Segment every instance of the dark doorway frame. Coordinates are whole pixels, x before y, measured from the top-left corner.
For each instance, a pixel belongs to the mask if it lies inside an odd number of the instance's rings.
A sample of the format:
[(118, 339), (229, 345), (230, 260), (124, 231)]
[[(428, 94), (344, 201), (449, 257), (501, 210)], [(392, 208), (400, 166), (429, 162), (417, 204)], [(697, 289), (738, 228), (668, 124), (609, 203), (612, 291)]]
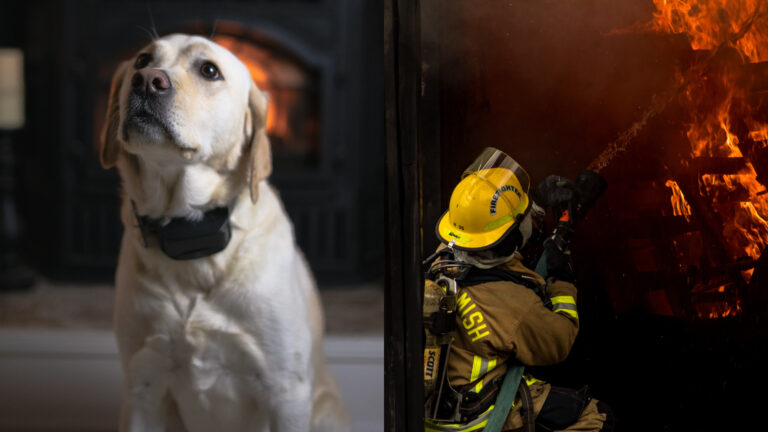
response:
[(422, 243), (420, 229), (421, 207), (418, 199), (421, 192), (419, 169), (421, 152), (419, 126), (420, 102), (419, 97), (420, 67), (419, 0), (387, 0), (384, 6), (385, 122), (387, 157), (387, 232), (385, 305), (385, 431), (412, 431), (423, 430), (423, 393), (420, 363), (417, 359), (421, 354), (421, 329), (420, 320), (421, 292), (420, 262)]
[(384, 5), (385, 109), (387, 160), (387, 262), (385, 300), (385, 431), (423, 431), (423, 357), (421, 312), (423, 284), (422, 259), (435, 249), (437, 241), (430, 228), (441, 213), (440, 186), (439, 106), (437, 88), (429, 84), (438, 82), (434, 78), (439, 71), (432, 59), (436, 58), (436, 47), (424, 44), (422, 39), (421, 0), (387, 0)]

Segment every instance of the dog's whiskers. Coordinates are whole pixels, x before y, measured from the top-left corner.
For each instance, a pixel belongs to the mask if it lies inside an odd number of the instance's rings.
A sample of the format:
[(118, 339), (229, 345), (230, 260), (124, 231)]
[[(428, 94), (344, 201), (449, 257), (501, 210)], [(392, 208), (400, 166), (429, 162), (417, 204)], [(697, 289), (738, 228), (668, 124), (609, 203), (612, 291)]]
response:
[(156, 33), (154, 33), (148, 29), (142, 26), (138, 25), (136, 27), (148, 34), (150, 38), (153, 42), (155, 41), (160, 37), (156, 37)]
[(150, 5), (151, 4), (147, 3), (147, 7), (151, 26), (153, 37), (153, 42), (158, 40), (160, 37), (157, 31)]
[(211, 33), (208, 39), (211, 40), (215, 39), (214, 38), (216, 29), (217, 29), (218, 19), (215, 19), (213, 23)]

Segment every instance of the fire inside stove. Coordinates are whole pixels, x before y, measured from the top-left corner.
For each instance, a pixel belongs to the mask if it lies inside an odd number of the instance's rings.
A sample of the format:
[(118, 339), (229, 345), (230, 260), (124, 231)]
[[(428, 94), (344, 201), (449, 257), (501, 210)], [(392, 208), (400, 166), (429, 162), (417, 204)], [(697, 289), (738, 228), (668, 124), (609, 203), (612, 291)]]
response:
[[(768, 112), (765, 103), (768, 92), (768, 4), (763, 0), (653, 0), (657, 9), (651, 26), (655, 32), (687, 35), (693, 54), (690, 63), (680, 68), (672, 99), (690, 114), (685, 126), (690, 152), (679, 163), (680, 168), (665, 184), (669, 191), (672, 214), (715, 234), (715, 252), (707, 251), (709, 259), (729, 264), (742, 280), (735, 280), (714, 276), (694, 283), (690, 293), (693, 308), (698, 318), (719, 318), (738, 315), (743, 312), (740, 288), (750, 283), (756, 263), (768, 244)], [(673, 243), (679, 254), (685, 254), (703, 244), (699, 233), (676, 237)]]
[(256, 85), (268, 94), (267, 132), (271, 142), (274, 157), (281, 161), (281, 169), (302, 168), (311, 168), (317, 164), (319, 156), (319, 119), (317, 95), (317, 78), (312, 71), (290, 56), (272, 47), (254, 43), (249, 40), (227, 34), (218, 34), (212, 40), (230, 50), (247, 66)]

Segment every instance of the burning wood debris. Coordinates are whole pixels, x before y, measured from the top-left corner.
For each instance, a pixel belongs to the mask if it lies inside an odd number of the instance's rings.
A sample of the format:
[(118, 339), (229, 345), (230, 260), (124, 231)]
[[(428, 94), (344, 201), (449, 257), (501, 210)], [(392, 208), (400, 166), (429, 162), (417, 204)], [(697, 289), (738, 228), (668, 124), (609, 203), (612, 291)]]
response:
[[(673, 177), (663, 182), (670, 192), (671, 214), (686, 220), (682, 223), (705, 230), (717, 249), (718, 261), (727, 263), (728, 271), (712, 271), (717, 266), (709, 263), (703, 271), (706, 275), (693, 278), (689, 293), (691, 312), (699, 318), (720, 318), (743, 314), (743, 290), (748, 287), (757, 261), (768, 246), (768, 3), (764, 0), (653, 0), (656, 10), (652, 21), (630, 29), (686, 36), (692, 51), (691, 60), (677, 71), (675, 84), (667, 93), (656, 95), (641, 119), (609, 145), (589, 168), (600, 171), (620, 152), (624, 150), (652, 118), (662, 113), (671, 104), (676, 104), (687, 117), (683, 122), (690, 152), (667, 173)], [(683, 244), (693, 236), (677, 236), (672, 245), (682, 251), (697, 249)]]
[[(768, 58), (768, 23), (765, 3), (760, 0), (654, 0), (657, 10), (652, 24), (657, 31), (686, 34), (694, 50), (706, 52), (706, 61), (692, 66), (698, 71), (693, 75), (703, 78), (694, 82), (682, 83), (681, 104), (689, 109), (691, 115), (686, 134), (691, 147), (691, 159), (708, 158), (728, 159), (735, 168), (728, 172), (699, 172), (695, 194), (717, 214), (722, 224), (721, 233), (725, 249), (734, 260), (756, 261), (768, 243), (768, 196), (765, 192), (766, 173), (759, 177), (756, 167), (768, 169), (765, 165), (756, 165), (765, 159), (767, 120), (761, 112), (761, 89), (754, 86), (765, 85), (753, 71), (765, 71)], [(740, 314), (742, 309), (739, 296), (727, 294), (734, 284), (719, 284), (711, 288), (701, 283), (691, 292), (701, 300), (694, 304), (698, 317), (715, 318)], [(672, 206), (689, 219), (684, 210), (688, 207), (682, 192), (673, 188)], [(741, 275), (748, 283), (754, 270), (745, 268)]]

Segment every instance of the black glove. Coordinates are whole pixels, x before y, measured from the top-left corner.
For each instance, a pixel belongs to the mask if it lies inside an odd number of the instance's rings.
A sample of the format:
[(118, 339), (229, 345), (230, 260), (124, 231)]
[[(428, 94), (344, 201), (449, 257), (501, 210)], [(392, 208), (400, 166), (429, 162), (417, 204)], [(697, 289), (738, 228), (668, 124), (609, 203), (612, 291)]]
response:
[(553, 208), (558, 216), (564, 210), (570, 207), (570, 203), (578, 202), (577, 198), (578, 190), (574, 182), (564, 177), (551, 175), (539, 184), (533, 192), (534, 201), (540, 206), (544, 208)]
[(547, 278), (555, 278), (564, 281), (573, 283), (575, 278), (574, 276), (573, 267), (571, 256), (568, 250), (562, 251), (553, 239), (549, 238), (544, 243), (544, 252), (546, 259), (546, 266)]

